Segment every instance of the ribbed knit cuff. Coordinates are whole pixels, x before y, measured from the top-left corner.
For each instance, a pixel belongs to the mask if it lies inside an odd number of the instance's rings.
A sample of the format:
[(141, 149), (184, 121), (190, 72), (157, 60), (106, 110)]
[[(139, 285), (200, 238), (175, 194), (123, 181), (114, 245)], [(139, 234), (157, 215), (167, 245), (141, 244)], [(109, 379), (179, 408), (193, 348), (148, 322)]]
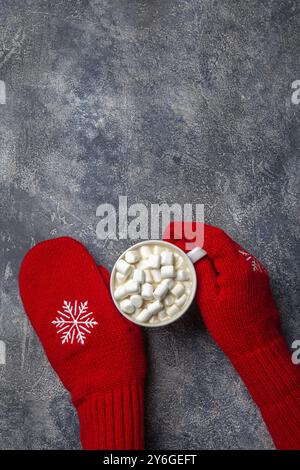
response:
[(263, 347), (232, 361), (239, 374), (247, 387), (252, 397), (260, 409), (263, 418), (269, 430), (275, 445), (279, 449), (300, 449), (300, 366), (292, 364), (291, 355), (282, 336), (278, 337)]
[(80, 436), (83, 449), (90, 450), (140, 450), (144, 448), (144, 387), (143, 383), (136, 383), (116, 387), (112, 390), (90, 395), (78, 405), (77, 409), (80, 423)]

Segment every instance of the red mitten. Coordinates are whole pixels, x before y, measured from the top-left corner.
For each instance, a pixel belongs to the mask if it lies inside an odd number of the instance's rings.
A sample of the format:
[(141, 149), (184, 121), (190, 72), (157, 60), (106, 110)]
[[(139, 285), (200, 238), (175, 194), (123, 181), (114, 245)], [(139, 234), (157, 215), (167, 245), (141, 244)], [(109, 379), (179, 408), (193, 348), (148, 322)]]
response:
[(64, 237), (43, 242), (32, 248), (23, 260), (19, 277), (20, 291), (25, 310), (43, 345), (49, 361), (72, 396), (72, 400), (78, 412), (82, 445), (86, 449), (143, 449), (143, 386), (146, 367), (142, 333), (139, 327), (128, 321), (117, 311), (110, 296), (108, 285), (110, 275), (102, 268), (98, 269), (94, 261), (82, 244), (70, 238)]
[[(271, 293), (268, 273), (258, 260), (242, 248), (220, 229), (204, 224), (204, 251), (209, 255), (195, 264), (198, 282), (196, 298), (206, 325), (213, 338), (227, 355), (239, 373), (253, 398), (259, 407), (276, 446), (281, 449), (300, 449), (300, 367), (292, 364), (291, 355), (285, 343), (280, 327), (279, 315)], [(179, 223), (175, 222), (168, 228), (167, 235), (164, 239), (173, 243), (187, 251), (187, 242), (191, 243), (191, 235), (196, 232), (196, 223), (188, 222), (178, 228)], [(183, 231), (183, 239), (175, 238)], [(203, 228), (197, 223), (199, 232)]]

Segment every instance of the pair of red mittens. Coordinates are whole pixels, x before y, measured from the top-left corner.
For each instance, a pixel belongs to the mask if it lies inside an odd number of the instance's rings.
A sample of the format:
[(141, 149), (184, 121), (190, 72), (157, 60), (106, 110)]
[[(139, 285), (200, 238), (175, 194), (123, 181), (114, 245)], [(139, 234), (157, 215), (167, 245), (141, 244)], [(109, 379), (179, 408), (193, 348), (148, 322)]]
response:
[[(20, 274), (20, 290), (25, 309), (44, 346), (47, 355), (52, 365), (71, 394), (79, 415), (82, 445), (87, 449), (140, 449), (143, 445), (143, 385), (146, 366), (141, 332), (137, 326), (126, 320), (117, 312), (110, 297), (109, 288), (109, 274), (102, 268), (98, 269), (90, 255), (80, 243), (68, 238), (61, 238), (40, 243), (29, 252), (23, 262)], [(293, 365), (280, 328), (279, 316), (270, 290), (268, 274), (258, 261), (218, 228), (205, 225), (204, 248), (209, 255), (195, 265), (198, 281), (196, 297), (201, 313), (210, 333), (232, 362), (259, 408), (277, 447), (281, 449), (300, 449), (300, 368)], [(188, 240), (174, 237), (174, 223), (165, 239), (185, 249)], [(193, 223), (190, 232), (196, 232)]]
[(144, 444), (143, 404), (144, 382), (146, 365), (142, 334), (139, 327), (123, 318), (114, 305), (109, 292), (109, 273), (102, 267), (98, 267), (91, 256), (81, 243), (66, 237), (41, 242), (29, 251), (22, 264), (19, 277), (20, 293), (25, 310), (42, 343), (50, 363), (71, 395), (74, 404), (78, 412), (82, 445), (84, 449), (142, 449)]

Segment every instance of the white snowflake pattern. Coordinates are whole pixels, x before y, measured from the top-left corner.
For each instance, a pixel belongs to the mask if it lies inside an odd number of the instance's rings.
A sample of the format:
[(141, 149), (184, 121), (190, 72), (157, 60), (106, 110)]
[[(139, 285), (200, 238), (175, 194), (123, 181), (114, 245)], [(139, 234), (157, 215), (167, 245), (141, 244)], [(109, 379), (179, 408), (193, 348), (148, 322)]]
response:
[(64, 300), (62, 307), (62, 311), (58, 310), (57, 312), (59, 315), (50, 323), (54, 324), (57, 329), (57, 333), (62, 335), (60, 336), (62, 344), (67, 343), (73, 344), (75, 339), (78, 343), (84, 345), (86, 338), (86, 333), (90, 334), (93, 327), (99, 323), (92, 317), (93, 313), (88, 311), (88, 301), (78, 303), (77, 299), (72, 305), (72, 302)]
[(243, 255), (247, 261), (251, 263), (252, 268), (253, 272), (266, 272), (266, 270), (263, 266), (253, 255), (249, 253), (245, 250), (240, 248), (239, 253)]

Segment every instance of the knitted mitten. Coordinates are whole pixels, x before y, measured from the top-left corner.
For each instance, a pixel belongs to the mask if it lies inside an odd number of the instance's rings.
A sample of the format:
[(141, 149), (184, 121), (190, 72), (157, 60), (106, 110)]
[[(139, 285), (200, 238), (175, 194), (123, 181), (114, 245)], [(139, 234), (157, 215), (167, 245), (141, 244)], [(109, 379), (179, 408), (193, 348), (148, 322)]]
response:
[(42, 343), (51, 364), (70, 393), (79, 416), (81, 440), (84, 449), (143, 449), (143, 387), (146, 368), (142, 334), (140, 328), (128, 321), (117, 311), (110, 296), (109, 287), (109, 275), (102, 267), (98, 269), (94, 261), (82, 244), (70, 238), (65, 237), (41, 242), (29, 251), (23, 260), (19, 277), (20, 291), (25, 310)]
[[(196, 298), (205, 323), (211, 335), (229, 358), (242, 378), (252, 397), (259, 407), (277, 448), (284, 449), (300, 449), (300, 368), (292, 363), (291, 356), (281, 332), (279, 315), (271, 293), (268, 273), (258, 260), (242, 248), (220, 229), (204, 224), (204, 250), (209, 254), (195, 264), (198, 282)], [(181, 228), (175, 221), (167, 230), (167, 235), (164, 239), (173, 243), (187, 251), (187, 242), (191, 242), (190, 235), (196, 232), (196, 223), (186, 222)], [(183, 232), (183, 236), (180, 240), (174, 235)], [(198, 226), (200, 232), (203, 226)]]

